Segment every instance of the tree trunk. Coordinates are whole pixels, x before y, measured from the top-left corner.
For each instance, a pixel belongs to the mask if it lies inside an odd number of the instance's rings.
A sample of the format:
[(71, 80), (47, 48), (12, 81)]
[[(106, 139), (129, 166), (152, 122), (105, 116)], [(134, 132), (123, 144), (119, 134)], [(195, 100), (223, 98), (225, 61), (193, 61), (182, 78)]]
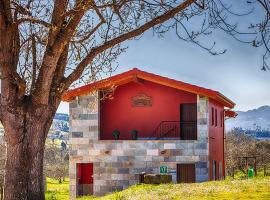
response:
[(5, 170), (6, 174), (4, 184), (4, 200), (45, 200), (43, 185), (43, 159), (46, 137), (52, 122), (55, 111), (52, 111), (49, 106), (39, 106), (35, 109), (33, 109), (31, 104), (31, 109), (17, 109), (16, 114), (12, 113), (7, 113), (3, 119), (6, 138), (7, 138), (7, 156)]
[(0, 185), (0, 200), (3, 200), (3, 187), (4, 186)]

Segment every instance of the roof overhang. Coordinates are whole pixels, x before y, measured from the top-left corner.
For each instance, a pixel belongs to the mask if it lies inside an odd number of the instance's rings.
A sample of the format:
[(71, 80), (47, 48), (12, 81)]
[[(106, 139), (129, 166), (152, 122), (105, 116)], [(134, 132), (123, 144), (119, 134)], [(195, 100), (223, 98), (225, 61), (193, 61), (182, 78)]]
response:
[(233, 118), (237, 117), (238, 114), (234, 111), (228, 109), (224, 111), (224, 113), (225, 117), (229, 118)]
[(177, 89), (204, 96), (214, 99), (223, 104), (225, 107), (232, 108), (235, 106), (235, 103), (229, 99), (219, 92), (194, 85), (179, 81), (165, 77), (160, 76), (155, 74), (139, 70), (136, 68), (128, 71), (99, 81), (94, 82), (78, 88), (67, 91), (62, 97), (62, 101), (69, 101), (73, 100), (77, 96), (81, 96), (86, 95), (96, 90), (107, 89), (105, 88), (115, 87), (131, 82), (142, 80), (144, 80), (156, 83), (162, 85)]

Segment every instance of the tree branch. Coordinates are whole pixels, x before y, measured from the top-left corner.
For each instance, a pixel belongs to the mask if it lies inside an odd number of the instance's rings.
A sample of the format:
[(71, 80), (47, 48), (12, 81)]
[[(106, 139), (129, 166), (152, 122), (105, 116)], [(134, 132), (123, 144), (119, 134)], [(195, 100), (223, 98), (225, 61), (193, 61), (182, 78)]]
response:
[(107, 41), (101, 45), (97, 47), (91, 49), (90, 53), (81, 61), (73, 72), (68, 76), (64, 82), (65, 86), (67, 90), (71, 84), (78, 79), (79, 79), (87, 65), (92, 62), (96, 55), (112, 47), (125, 41), (140, 35), (149, 29), (155, 26), (156, 25), (166, 22), (177, 14), (185, 9), (195, 2), (197, 0), (187, 0), (185, 1), (174, 8), (155, 18), (136, 29), (127, 33), (125, 33), (111, 40)]
[(38, 19), (37, 19), (33, 17), (24, 17), (26, 18), (21, 18), (17, 20), (17, 21), (13, 24), (17, 26), (23, 23), (27, 22), (31, 23), (29, 22), (36, 24), (40, 24), (48, 28), (52, 26), (53, 25), (45, 21)]

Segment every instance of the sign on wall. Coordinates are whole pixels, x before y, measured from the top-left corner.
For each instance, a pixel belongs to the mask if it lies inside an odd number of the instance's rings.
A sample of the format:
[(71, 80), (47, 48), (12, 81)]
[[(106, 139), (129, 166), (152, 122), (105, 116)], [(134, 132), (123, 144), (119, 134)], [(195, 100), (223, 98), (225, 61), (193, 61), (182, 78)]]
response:
[(140, 93), (135, 96), (131, 98), (131, 102), (133, 107), (151, 107), (152, 105), (152, 97), (147, 95), (143, 93)]
[(168, 166), (164, 165), (161, 165), (160, 168), (160, 174), (167, 174), (168, 172)]

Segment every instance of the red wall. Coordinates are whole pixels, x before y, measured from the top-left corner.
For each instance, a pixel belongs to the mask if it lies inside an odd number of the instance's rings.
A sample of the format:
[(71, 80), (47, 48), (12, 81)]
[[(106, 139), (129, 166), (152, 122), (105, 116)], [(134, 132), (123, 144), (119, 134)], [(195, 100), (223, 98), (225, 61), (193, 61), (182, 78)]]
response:
[[(216, 179), (219, 179), (219, 169), (220, 161), (222, 164), (222, 176), (224, 177), (225, 173), (224, 164), (224, 118), (223, 114), (224, 109), (223, 105), (219, 103), (216, 101), (210, 99), (209, 104), (209, 162), (209, 179), (213, 181), (213, 161), (215, 160), (217, 163), (216, 168), (217, 166), (217, 172)], [(212, 125), (212, 108), (217, 109), (217, 127), (216, 124)], [(215, 120), (215, 113), (214, 115), (214, 122)], [(222, 118), (221, 116), (222, 113)]]
[[(112, 100), (108, 99), (101, 101), (100, 114), (101, 112), (100, 125), (100, 139), (105, 139), (109, 140), (113, 138), (112, 132), (117, 128), (120, 132), (120, 139), (131, 139), (130, 131), (134, 129), (139, 131), (138, 137), (150, 137), (155, 129), (161, 121), (180, 121), (180, 103), (196, 103), (196, 95), (183, 91), (182, 91), (165, 86), (153, 83), (145, 80), (143, 83), (138, 83), (132, 82), (120, 86), (116, 89)], [(142, 93), (152, 97), (153, 103), (151, 107), (132, 107), (130, 99), (140, 93)]]

